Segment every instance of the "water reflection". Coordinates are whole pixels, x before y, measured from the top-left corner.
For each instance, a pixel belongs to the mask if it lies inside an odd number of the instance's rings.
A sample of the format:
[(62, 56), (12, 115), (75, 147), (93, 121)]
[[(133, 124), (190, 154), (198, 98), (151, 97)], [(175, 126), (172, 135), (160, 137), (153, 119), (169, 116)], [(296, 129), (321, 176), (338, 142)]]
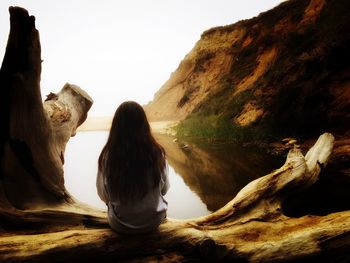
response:
[(193, 192), (184, 181), (182, 177), (174, 171), (173, 167), (169, 166), (169, 174), (170, 188), (165, 197), (169, 204), (169, 207), (167, 213), (169, 218), (176, 218), (180, 219), (191, 218), (202, 216), (210, 213), (205, 205), (198, 195)]
[[(227, 144), (222, 145), (206, 144), (201, 144), (174, 142), (172, 137), (161, 135), (155, 135), (158, 142), (165, 148), (169, 165), (169, 177), (171, 186), (166, 198), (169, 203), (168, 216), (174, 218), (191, 218), (207, 214), (223, 206), (234, 197), (239, 190), (252, 180), (267, 173), (281, 165), (282, 160), (277, 160), (259, 152), (254, 149), (242, 148)], [(71, 194), (81, 201), (93, 206), (104, 209), (106, 208), (105, 204), (101, 201), (97, 195), (95, 183), (98, 157), (107, 139), (108, 132), (78, 132), (76, 136), (71, 139), (67, 146), (65, 156), (65, 181), (66, 187)]]
[(168, 161), (174, 169), (176, 173), (180, 174), (184, 181), (192, 191), (194, 191), (206, 205), (209, 211), (214, 211), (220, 208), (233, 198), (246, 184), (255, 179), (268, 173), (274, 169), (280, 167), (284, 160), (280, 158), (274, 158), (258, 150), (251, 148), (240, 147), (233, 144), (220, 144), (204, 143), (198, 144), (187, 142), (174, 142), (173, 138), (163, 135), (157, 135), (156, 138), (165, 149), (167, 154)]

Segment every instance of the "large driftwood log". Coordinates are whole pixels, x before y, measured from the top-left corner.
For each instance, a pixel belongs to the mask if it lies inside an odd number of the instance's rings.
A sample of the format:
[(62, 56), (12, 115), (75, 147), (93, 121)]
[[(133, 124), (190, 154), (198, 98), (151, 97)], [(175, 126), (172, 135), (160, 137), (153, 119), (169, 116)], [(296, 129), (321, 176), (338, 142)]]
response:
[(350, 211), (334, 213), (323, 216), (314, 216), (310, 215), (297, 218), (288, 217), (283, 213), (282, 204), (285, 198), (313, 184), (317, 179), (322, 168), (326, 165), (332, 150), (334, 138), (331, 134), (324, 133), (304, 157), (298, 148), (290, 150), (285, 164), (279, 169), (250, 183), (238, 193), (236, 197), (225, 206), (212, 214), (201, 218), (185, 220), (169, 219), (161, 225), (157, 232), (141, 236), (119, 236), (109, 229), (106, 219), (106, 213), (82, 205), (73, 200), (64, 188), (63, 173), (62, 168), (65, 144), (85, 118), (92, 101), (87, 94), (75, 86), (67, 84), (59, 94), (51, 94), (46, 102), (42, 104), (39, 85), (40, 75), (40, 47), (38, 33), (34, 26), (34, 18), (29, 16), (25, 10), (18, 8), (11, 8), (11, 29), (7, 49), (0, 73), (1, 98), (0, 171), (0, 225), (2, 229), (0, 237), (0, 260), (52, 262), (94, 260), (113, 261), (118, 260), (144, 261), (149, 260), (169, 262), (190, 261), (226, 261), (238, 260), (256, 262), (270, 262), (305, 259), (344, 259), (350, 248)]

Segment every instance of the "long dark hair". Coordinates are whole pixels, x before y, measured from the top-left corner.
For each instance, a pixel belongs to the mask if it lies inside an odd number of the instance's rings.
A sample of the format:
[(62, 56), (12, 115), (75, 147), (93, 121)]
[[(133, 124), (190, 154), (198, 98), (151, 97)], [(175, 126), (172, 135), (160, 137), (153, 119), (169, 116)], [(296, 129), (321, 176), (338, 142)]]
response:
[(106, 176), (108, 190), (110, 198), (114, 198), (124, 203), (144, 197), (149, 189), (158, 186), (161, 178), (161, 173), (163, 173), (165, 168), (165, 152), (162, 146), (159, 145), (151, 134), (151, 130), (145, 113), (142, 107), (137, 103), (133, 101), (126, 101), (119, 106), (115, 113), (107, 142), (99, 156), (98, 165), (99, 172)]

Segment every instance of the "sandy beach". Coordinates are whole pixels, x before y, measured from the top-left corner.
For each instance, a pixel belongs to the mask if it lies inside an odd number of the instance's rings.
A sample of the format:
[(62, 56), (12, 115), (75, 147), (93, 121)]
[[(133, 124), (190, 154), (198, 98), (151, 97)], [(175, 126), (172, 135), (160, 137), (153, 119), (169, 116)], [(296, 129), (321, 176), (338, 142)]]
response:
[[(88, 117), (84, 123), (79, 127), (78, 126), (78, 131), (106, 131), (110, 130), (111, 125), (113, 117), (106, 116), (104, 117)], [(171, 128), (175, 126), (179, 122), (173, 121), (160, 121), (156, 122), (150, 122), (151, 129), (153, 133), (175, 135), (175, 133)]]

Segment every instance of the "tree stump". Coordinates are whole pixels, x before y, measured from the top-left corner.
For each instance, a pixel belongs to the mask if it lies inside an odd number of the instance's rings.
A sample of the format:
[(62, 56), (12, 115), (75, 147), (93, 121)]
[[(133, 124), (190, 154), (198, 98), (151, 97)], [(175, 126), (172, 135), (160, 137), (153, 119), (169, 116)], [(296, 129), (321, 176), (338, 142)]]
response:
[(64, 186), (63, 167), (65, 146), (71, 136), (75, 135), (77, 127), (87, 118), (87, 113), (93, 102), (87, 93), (75, 85), (66, 84), (58, 94), (51, 93), (43, 104), (40, 89), (41, 59), (41, 52), (39, 34), (35, 27), (35, 17), (29, 16), (26, 10), (16, 7), (10, 7), (11, 27), (5, 54), (0, 72), (0, 79), (2, 96), (0, 101), (1, 111), (0, 156), (1, 160), (0, 179), (0, 207), (3, 221), (7, 222), (1, 226), (14, 224), (17, 228), (17, 222), (23, 219), (18, 217), (24, 210), (61, 205), (63, 203), (72, 203), (73, 199), (66, 190)]

